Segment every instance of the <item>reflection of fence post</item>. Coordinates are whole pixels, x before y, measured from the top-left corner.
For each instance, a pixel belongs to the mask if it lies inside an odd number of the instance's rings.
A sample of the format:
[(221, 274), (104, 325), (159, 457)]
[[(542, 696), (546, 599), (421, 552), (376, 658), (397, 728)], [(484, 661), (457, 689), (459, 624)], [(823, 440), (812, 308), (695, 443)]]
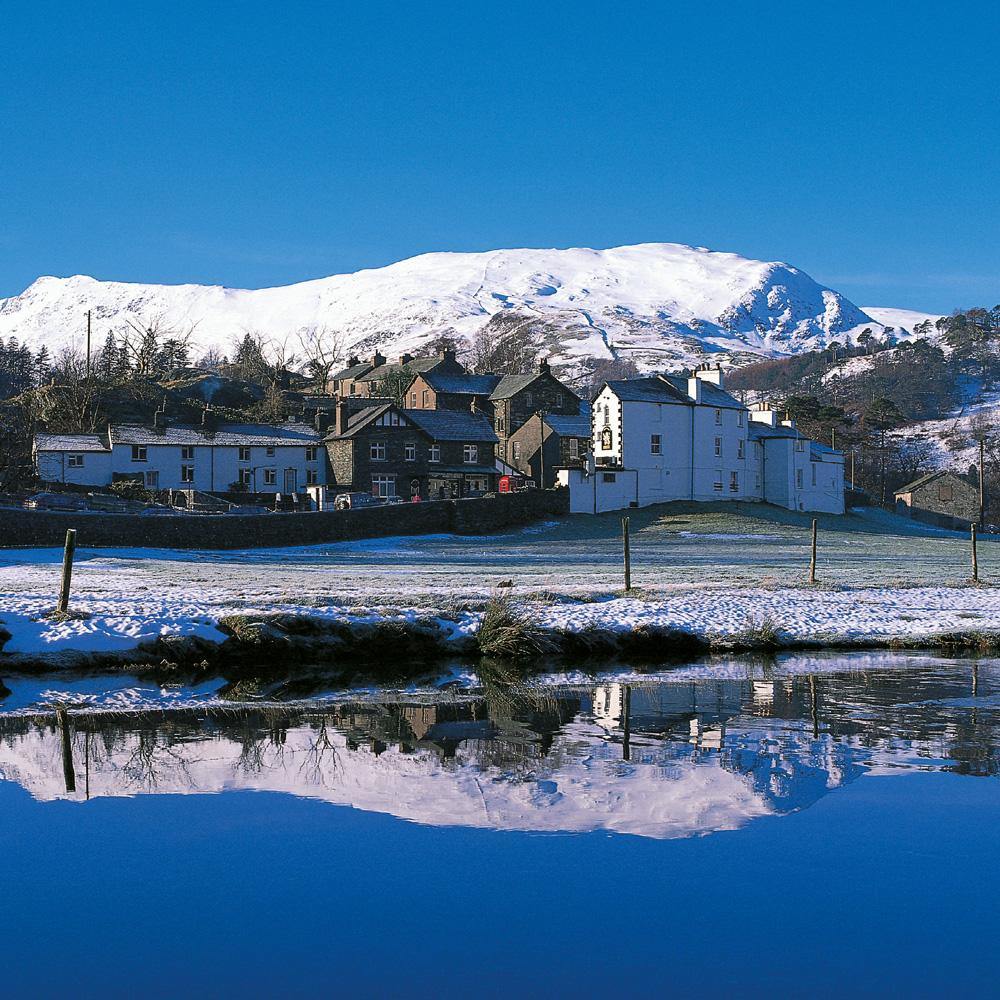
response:
[(65, 784), (67, 793), (71, 793), (76, 791), (75, 773), (73, 763), (71, 736), (68, 715), (65, 708), (58, 708), (57, 713), (57, 720), (61, 731), (62, 753)]
[(57, 609), (58, 613), (65, 613), (68, 609), (69, 602), (74, 554), (75, 554), (76, 534), (76, 529), (68, 529), (66, 534), (60, 595)]
[(816, 584), (817, 541), (818, 524), (817, 519), (813, 519), (811, 533), (811, 551), (809, 575), (809, 584)]
[(972, 564), (972, 580), (975, 584), (979, 582), (979, 568), (978, 559), (977, 536), (977, 526), (972, 523), (970, 531), (971, 544)]
[(630, 538), (629, 517), (622, 517), (623, 549), (624, 563), (625, 591), (631, 590), (631, 572), (630, 549)]
[(631, 685), (624, 685), (623, 694), (623, 747), (622, 756), (624, 761), (630, 761), (631, 755), (630, 737), (631, 689)]

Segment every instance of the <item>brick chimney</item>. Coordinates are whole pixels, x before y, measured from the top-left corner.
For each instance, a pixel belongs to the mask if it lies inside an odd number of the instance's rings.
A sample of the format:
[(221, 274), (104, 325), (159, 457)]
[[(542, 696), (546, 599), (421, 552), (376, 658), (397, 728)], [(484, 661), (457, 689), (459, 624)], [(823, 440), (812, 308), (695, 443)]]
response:
[(161, 408), (155, 411), (153, 419), (153, 429), (154, 433), (161, 435), (165, 434), (166, 428), (165, 414)]
[(335, 415), (334, 428), (334, 434), (341, 435), (347, 431), (350, 412), (349, 404), (345, 401), (341, 401), (337, 403)]
[(314, 419), (314, 426), (316, 430), (320, 435), (324, 435), (329, 430), (331, 423), (331, 416), (327, 411), (320, 409), (316, 412)]
[(375, 367), (379, 367), (385, 364), (387, 359), (378, 350), (372, 355), (372, 365)]
[(354, 367), (360, 364), (360, 360), (357, 356), (351, 355), (348, 360), (348, 367)]
[(539, 362), (539, 372), (543, 374), (549, 374), (550, 370), (549, 362), (547, 358), (542, 358)]
[(402, 366), (408, 365), (410, 362), (414, 360), (414, 355), (407, 353), (405, 353), (400, 356), (399, 360), (399, 364)]
[(457, 354), (454, 348), (445, 348), (441, 355), (444, 361), (449, 362), (455, 362), (457, 359)]
[(215, 413), (211, 408), (206, 406), (203, 410), (201, 418), (201, 423), (202, 431), (206, 434), (214, 434), (216, 427)]

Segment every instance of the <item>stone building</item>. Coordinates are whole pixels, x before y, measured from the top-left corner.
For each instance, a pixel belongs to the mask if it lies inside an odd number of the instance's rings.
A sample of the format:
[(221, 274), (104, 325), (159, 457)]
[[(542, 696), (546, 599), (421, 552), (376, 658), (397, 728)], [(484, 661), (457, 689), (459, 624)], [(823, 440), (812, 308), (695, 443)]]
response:
[(581, 403), (581, 412), (576, 415), (553, 413), (538, 414), (530, 418), (509, 437), (510, 465), (544, 489), (557, 485), (559, 468), (585, 468), (591, 448), (591, 409), (589, 403)]
[(943, 470), (924, 475), (895, 491), (895, 497), (897, 512), (915, 519), (945, 527), (966, 529), (979, 520), (980, 512), (978, 487), (954, 472)]
[(430, 499), (456, 498), (480, 495), (495, 489), (497, 473), (494, 457), (496, 438), (487, 419), (471, 412), (436, 410), (402, 409), (390, 403), (354, 410), (345, 402), (338, 406), (336, 424), (324, 441), (329, 460), (329, 483), (338, 490), (368, 492), (376, 496)]
[(399, 385), (404, 388), (409, 376), (435, 372), (444, 375), (458, 376), (467, 374), (466, 369), (457, 360), (455, 350), (446, 350), (440, 354), (426, 357), (415, 357), (409, 354), (403, 354), (394, 362), (390, 362), (377, 350), (369, 361), (361, 361), (356, 356), (349, 359), (348, 367), (334, 374), (331, 381), (331, 392), (341, 397), (378, 397), (386, 384)]

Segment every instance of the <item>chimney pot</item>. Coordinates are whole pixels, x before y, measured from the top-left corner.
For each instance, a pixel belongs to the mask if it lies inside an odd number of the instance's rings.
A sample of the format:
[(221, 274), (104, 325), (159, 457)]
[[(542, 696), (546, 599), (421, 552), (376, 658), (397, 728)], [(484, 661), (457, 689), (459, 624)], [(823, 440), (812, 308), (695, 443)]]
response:
[(545, 374), (549, 373), (550, 367), (548, 359), (543, 357), (539, 363), (539, 371)]
[(335, 425), (334, 429), (336, 434), (340, 435), (346, 432), (348, 426), (349, 414), (349, 404), (345, 401), (340, 401), (336, 408)]
[(372, 362), (373, 366), (378, 367), (383, 366), (386, 362), (386, 357), (379, 352), (377, 350), (372, 357)]

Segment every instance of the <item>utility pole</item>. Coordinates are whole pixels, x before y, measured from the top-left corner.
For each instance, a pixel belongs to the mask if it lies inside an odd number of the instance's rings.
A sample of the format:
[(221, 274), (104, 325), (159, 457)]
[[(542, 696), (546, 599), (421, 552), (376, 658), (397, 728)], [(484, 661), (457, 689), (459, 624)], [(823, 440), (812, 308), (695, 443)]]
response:
[(985, 458), (985, 438), (981, 436), (979, 442), (979, 523), (980, 530), (985, 527), (985, 474), (984, 470)]
[(91, 310), (87, 310), (86, 355), (86, 378), (89, 380), (91, 376), (91, 325), (92, 315)]
[(831, 449), (836, 451), (836, 426), (834, 425), (831, 429)]

